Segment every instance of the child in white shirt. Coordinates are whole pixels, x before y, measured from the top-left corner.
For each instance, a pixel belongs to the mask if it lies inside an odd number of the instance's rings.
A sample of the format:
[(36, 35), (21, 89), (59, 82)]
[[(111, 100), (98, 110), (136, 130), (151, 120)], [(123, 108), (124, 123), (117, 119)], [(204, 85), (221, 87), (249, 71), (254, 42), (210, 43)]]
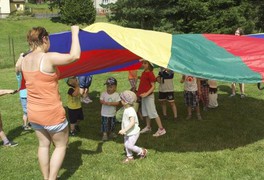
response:
[(198, 120), (202, 120), (201, 113), (200, 115), (199, 100), (199, 94), (201, 94), (200, 89), (200, 83), (198, 78), (191, 76), (183, 75), (181, 81), (179, 82), (184, 83), (184, 97), (185, 103), (187, 107), (188, 115), (186, 119), (188, 120), (191, 119), (192, 115), (192, 108), (196, 109), (197, 117)]
[(133, 103), (135, 103), (137, 98), (136, 94), (134, 92), (130, 91), (125, 91), (120, 94), (121, 102), (124, 107), (124, 111), (122, 121), (121, 129), (118, 134), (124, 135), (124, 144), (127, 158), (124, 161), (124, 163), (134, 160), (133, 156), (133, 152), (137, 153), (140, 157), (141, 159), (146, 157), (147, 153), (147, 149), (141, 148), (135, 145), (139, 137), (140, 133), (139, 123), (136, 111), (133, 107)]
[(218, 107), (218, 103), (217, 98), (218, 98), (217, 89), (217, 82), (213, 80), (208, 80), (209, 88), (209, 99), (208, 108), (214, 108)]
[(101, 130), (103, 134), (102, 140), (104, 141), (108, 140), (108, 137), (115, 138), (116, 138), (116, 133), (115, 135), (114, 131), (116, 120), (116, 116), (115, 118), (116, 112), (116, 107), (119, 105), (120, 101), (120, 97), (118, 93), (116, 91), (117, 81), (115, 78), (111, 77), (109, 78), (108, 78), (105, 84), (107, 86), (107, 90), (101, 94), (100, 99), (100, 103), (102, 104), (101, 115)]

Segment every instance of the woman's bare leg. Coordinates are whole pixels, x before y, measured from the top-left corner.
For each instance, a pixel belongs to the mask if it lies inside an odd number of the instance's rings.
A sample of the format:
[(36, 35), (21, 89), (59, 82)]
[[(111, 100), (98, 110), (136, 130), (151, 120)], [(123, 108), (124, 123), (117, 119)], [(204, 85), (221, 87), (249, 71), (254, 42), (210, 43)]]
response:
[(51, 141), (51, 138), (49, 134), (46, 130), (42, 129), (40, 130), (36, 130), (35, 132), (37, 137), (39, 141), (38, 154), (38, 158), (40, 166), (41, 171), (44, 179), (48, 179), (49, 177), (50, 168), (49, 167), (50, 160), (49, 159), (49, 153)]
[(56, 180), (57, 176), (63, 162), (66, 152), (66, 150), (68, 142), (68, 137), (69, 131), (67, 126), (64, 130), (57, 133), (50, 134), (53, 142), (55, 146), (55, 148), (51, 157), (50, 162), (50, 169), (49, 180)]

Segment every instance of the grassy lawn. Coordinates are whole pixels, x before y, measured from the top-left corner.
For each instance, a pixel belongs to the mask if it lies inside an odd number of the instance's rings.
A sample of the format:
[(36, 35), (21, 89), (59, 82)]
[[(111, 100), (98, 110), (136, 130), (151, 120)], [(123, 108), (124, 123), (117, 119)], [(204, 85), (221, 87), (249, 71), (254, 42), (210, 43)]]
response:
[[(107, 77), (114, 76), (118, 81), (118, 92), (125, 90), (129, 85), (126, 72), (119, 73), (109, 73), (94, 76), (90, 94), (94, 102), (82, 107), (85, 114), (85, 119), (81, 124), (81, 133), (76, 137), (70, 137), (69, 146), (65, 160), (60, 173), (62, 179), (160, 179), (263, 179), (264, 175), (262, 171), (263, 163), (264, 132), (263, 127), (263, 92), (258, 91), (255, 85), (246, 85), (247, 98), (243, 99), (239, 97), (229, 98), (230, 89), (228, 83), (219, 83), (219, 108), (202, 113), (204, 120), (199, 122), (194, 119), (186, 122), (186, 108), (183, 103), (182, 90), (183, 85), (179, 83), (180, 75), (175, 77), (175, 86), (176, 104), (178, 109), (179, 123), (172, 122), (172, 113), (169, 108), (170, 120), (163, 120), (164, 126), (167, 130), (167, 134), (158, 138), (152, 137), (152, 133), (141, 135), (137, 144), (148, 148), (149, 156), (143, 160), (137, 160), (130, 164), (125, 165), (120, 162), (124, 159), (123, 144), (123, 137), (119, 136), (115, 141), (102, 142), (100, 131), (100, 110), (99, 95), (105, 88), (103, 84)], [(20, 106), (18, 94), (1, 97), (0, 105), (5, 131), (10, 138), (20, 144), (14, 148), (7, 148), (0, 146), (1, 158), (1, 168), (0, 179), (41, 179), (37, 158), (37, 140), (33, 132), (23, 132), (21, 128), (22, 122), (22, 110)], [(16, 79), (12, 68), (1, 69), (0, 88), (16, 88)], [(67, 87), (64, 81), (60, 81), (60, 90), (62, 98), (65, 105)], [(159, 115), (161, 111), (158, 101), (156, 103)], [(157, 128), (156, 123), (153, 122), (153, 130)], [(117, 124), (116, 132), (121, 127)], [(144, 122), (139, 123), (144, 127)], [(155, 94), (157, 98), (157, 87)]]
[[(264, 179), (263, 167), (264, 161), (264, 133), (263, 129), (264, 123), (263, 117), (264, 95), (262, 91), (258, 91), (255, 84), (245, 86), (246, 92), (248, 96), (244, 99), (240, 99), (240, 95), (229, 99), (230, 89), (230, 83), (219, 83), (219, 108), (202, 113), (203, 121), (196, 121), (194, 117), (190, 122), (185, 120), (187, 110), (183, 102), (183, 85), (179, 83), (180, 79), (179, 73), (175, 78), (175, 96), (179, 119), (178, 123), (172, 122), (172, 112), (168, 106), (170, 119), (162, 121), (168, 133), (160, 138), (152, 138), (152, 133), (141, 135), (137, 144), (149, 149), (149, 156), (143, 160), (137, 160), (130, 164), (125, 165), (120, 162), (124, 159), (123, 142), (123, 137), (119, 136), (115, 141), (102, 142), (100, 131), (100, 114), (101, 106), (99, 102), (99, 93), (105, 90), (104, 83), (108, 76), (114, 76), (118, 81), (118, 92), (128, 89), (129, 85), (126, 72), (95, 75), (90, 89), (93, 102), (87, 105), (83, 105), (85, 119), (81, 124), (81, 132), (78, 136), (70, 138), (67, 154), (60, 173), (61, 179), (150, 179), (247, 179)], [(0, 156), (1, 168), (0, 179), (42, 179), (37, 160), (37, 149), (38, 143), (34, 132), (23, 132), (21, 127), (22, 123), (22, 110), (19, 100), (19, 94), (0, 97), (0, 108), (4, 125), (4, 130), (9, 138), (20, 144), (13, 148), (6, 148), (0, 145)], [(0, 20), (0, 35), (0, 88), (16, 89), (17, 85), (13, 65), (13, 58), (9, 53), (8, 35), (13, 38), (15, 46), (15, 61), (21, 52), (25, 52), (28, 48), (25, 37), (26, 32), (33, 26), (44, 26), (51, 33), (69, 30), (68, 26), (45, 19), (28, 19), (19, 21)], [(60, 91), (64, 105), (66, 105), (66, 94), (68, 88), (63, 80), (60, 83)], [(156, 104), (158, 112), (161, 116), (161, 108), (157, 100)], [(153, 132), (157, 129), (156, 123), (153, 122)], [(120, 124), (117, 124), (116, 131), (120, 130)], [(144, 128), (144, 122), (140, 122), (140, 127)], [(101, 16), (99, 21), (106, 21)], [(157, 97), (157, 87), (154, 95)], [(157, 68), (154, 73), (157, 74)]]
[[(55, 33), (66, 31), (70, 30), (70, 26), (61, 23), (55, 22), (53, 22), (49, 19), (42, 19), (28, 18), (24, 18), (26, 19), (14, 20), (10, 20), (0, 19), (0, 27), (5, 27), (0, 29), (0, 68), (13, 67), (15, 62), (19, 56), (21, 52), (25, 52), (28, 51), (28, 45), (26, 41), (26, 35), (28, 31), (29, 30), (33, 27), (41, 26), (45, 27), (50, 34)], [(98, 22), (106, 22), (106, 18), (103, 16), (98, 16), (96, 20)], [(86, 27), (85, 25), (82, 25), (81, 28)]]

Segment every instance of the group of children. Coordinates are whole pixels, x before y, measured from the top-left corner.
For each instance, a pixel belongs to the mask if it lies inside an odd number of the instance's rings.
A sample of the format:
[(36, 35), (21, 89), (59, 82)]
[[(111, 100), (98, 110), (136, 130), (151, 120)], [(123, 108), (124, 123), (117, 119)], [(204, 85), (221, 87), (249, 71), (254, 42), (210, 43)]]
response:
[[(131, 85), (131, 89), (125, 91), (120, 94), (116, 92), (117, 84), (117, 80), (110, 76), (106, 81), (104, 85), (106, 85), (106, 91), (102, 92), (100, 96), (101, 110), (101, 124), (102, 140), (105, 141), (109, 139), (116, 138), (115, 130), (117, 106), (121, 103), (124, 109), (121, 128), (119, 134), (124, 135), (124, 143), (127, 157), (123, 162), (128, 162), (134, 159), (132, 152), (136, 153), (142, 158), (146, 157), (148, 151), (144, 148), (140, 148), (135, 145), (140, 133), (141, 134), (146, 133), (151, 131), (151, 119), (155, 119), (158, 129), (153, 135), (155, 138), (166, 134), (166, 131), (162, 124), (161, 119), (156, 109), (154, 92), (155, 88), (155, 82), (159, 82), (159, 99), (162, 108), (163, 118), (166, 119), (167, 115), (166, 101), (170, 104), (173, 114), (173, 119), (177, 122), (177, 110), (174, 98), (174, 86), (173, 84), (174, 72), (165, 68), (161, 68), (157, 77), (153, 74), (153, 64), (146, 60), (142, 60), (143, 71), (140, 78), (140, 82), (137, 89), (137, 79), (138, 81), (137, 71), (129, 71), (129, 75), (128, 78)], [(184, 85), (184, 98), (188, 114), (186, 119), (191, 119), (193, 109), (195, 109), (197, 113), (197, 119), (202, 120), (199, 106), (199, 102), (201, 100), (205, 111), (208, 108), (214, 108), (218, 106), (217, 99), (217, 85), (215, 81), (203, 79), (199, 79), (191, 76), (183, 75), (181, 81)], [(79, 123), (83, 118), (83, 114), (81, 104), (80, 86), (76, 77), (67, 78), (67, 83), (70, 87), (68, 91), (68, 115), (70, 122), (70, 135), (74, 136), (79, 129)], [(138, 114), (146, 119), (146, 126), (140, 131), (138, 118)], [(133, 104), (140, 101), (140, 107), (137, 113)]]
[(201, 79), (191, 76), (183, 75), (181, 81), (179, 82), (184, 83), (184, 97), (185, 103), (187, 107), (187, 112), (188, 114), (186, 118), (188, 120), (192, 118), (192, 110), (195, 110), (197, 114), (197, 119), (202, 121), (202, 117), (200, 111), (200, 107), (199, 103), (201, 100), (203, 107), (204, 112), (205, 110), (206, 112), (208, 108), (214, 108), (218, 107), (217, 94), (217, 85), (216, 81), (213, 80)]
[[(159, 128), (152, 136), (157, 137), (165, 134), (166, 130), (164, 129), (160, 118), (157, 112), (155, 104), (154, 93), (156, 78), (153, 72), (153, 64), (145, 60), (142, 62), (144, 70), (141, 76), (139, 86), (137, 91), (136, 88), (136, 79), (132, 78), (130, 82), (132, 87), (130, 91), (125, 91), (120, 94), (116, 92), (117, 84), (117, 80), (112, 77), (108, 78), (105, 83), (106, 87), (106, 91), (102, 92), (100, 96), (100, 103), (102, 104), (101, 113), (101, 131), (103, 135), (101, 140), (105, 141), (110, 138), (114, 138), (117, 136), (114, 132), (116, 121), (116, 108), (121, 102), (124, 108), (124, 114), (123, 112), (121, 131), (120, 129), (119, 134), (124, 135), (124, 145), (127, 153), (127, 157), (123, 162), (128, 162), (133, 160), (133, 152), (135, 152), (142, 158), (146, 157), (147, 153), (147, 149), (138, 147), (135, 145), (140, 133), (145, 133), (151, 130), (151, 119), (155, 119), (157, 124)], [(68, 115), (70, 123), (70, 135), (74, 135), (77, 130), (78, 124), (83, 118), (83, 114), (80, 100), (81, 96), (78, 81), (76, 77), (72, 77), (67, 79), (67, 83), (70, 87), (68, 91)], [(146, 127), (140, 131), (138, 118), (137, 113), (133, 107), (134, 103), (138, 101), (140, 98), (141, 106), (141, 110), (142, 116), (146, 118)], [(135, 76), (135, 74), (131, 74)]]

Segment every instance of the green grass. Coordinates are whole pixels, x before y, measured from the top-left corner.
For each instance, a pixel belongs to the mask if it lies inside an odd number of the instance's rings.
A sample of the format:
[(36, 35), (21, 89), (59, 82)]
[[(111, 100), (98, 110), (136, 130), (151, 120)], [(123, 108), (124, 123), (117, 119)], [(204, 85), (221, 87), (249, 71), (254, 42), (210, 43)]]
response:
[(36, 4), (26, 3), (26, 8), (30, 8), (32, 13), (44, 13), (48, 14), (53, 13), (57, 13), (59, 10), (56, 8), (54, 8), (52, 12), (49, 8), (49, 7), (48, 3), (38, 4)]
[[(32, 27), (41, 26), (45, 27), (49, 33), (56, 33), (70, 30), (70, 26), (61, 23), (55, 22), (53, 22), (49, 19), (38, 19), (32, 18), (26, 17), (28, 18), (18, 19), (16, 20), (0, 19), (0, 68), (13, 67), (15, 63), (21, 52), (25, 52), (28, 51), (28, 45), (26, 41), (26, 35), (27, 33)], [(106, 17), (102, 16), (98, 16), (96, 20), (98, 22), (106, 22)], [(82, 28), (85, 26), (79, 26)]]
[[(230, 83), (219, 83), (219, 108), (202, 113), (203, 121), (199, 122), (194, 119), (186, 122), (186, 108), (183, 102), (183, 85), (179, 83), (180, 75), (175, 77), (175, 96), (179, 119), (178, 123), (172, 122), (172, 112), (168, 108), (171, 119), (162, 122), (168, 133), (160, 138), (155, 138), (150, 134), (141, 135), (137, 143), (140, 146), (146, 147), (149, 151), (149, 156), (143, 160), (137, 160), (130, 164), (125, 165), (120, 162), (124, 159), (123, 146), (123, 137), (119, 136), (115, 141), (101, 142), (100, 125), (100, 111), (99, 94), (106, 89), (103, 84), (107, 77), (114, 76), (118, 81), (118, 93), (129, 87), (126, 72), (95, 75), (90, 89), (93, 102), (87, 105), (83, 105), (85, 119), (81, 124), (81, 133), (76, 137), (70, 137), (69, 146), (66, 157), (60, 172), (61, 179), (179, 179), (263, 179), (264, 175), (262, 171), (264, 162), (263, 156), (264, 140), (264, 133), (263, 128), (264, 124), (263, 115), (264, 97), (263, 92), (257, 90), (256, 85), (246, 85), (247, 98), (241, 100), (239, 96), (232, 98), (228, 97), (230, 90)], [(7, 148), (0, 146), (1, 171), (0, 179), (41, 179), (37, 158), (37, 150), (38, 142), (33, 132), (23, 132), (21, 128), (22, 122), (22, 110), (20, 106), (18, 94), (0, 97), (0, 105), (5, 131), (10, 138), (20, 144), (14, 148)], [(0, 88), (11, 88), (15, 89), (17, 85), (13, 68), (0, 69)], [(60, 81), (60, 92), (65, 106), (67, 87), (64, 81)], [(161, 113), (160, 104), (156, 102), (158, 112)], [(156, 123), (152, 122), (154, 131), (157, 127)], [(144, 122), (140, 122), (140, 126), (144, 128)], [(116, 132), (121, 127), (117, 124)], [(157, 87), (155, 94), (157, 98)]]

